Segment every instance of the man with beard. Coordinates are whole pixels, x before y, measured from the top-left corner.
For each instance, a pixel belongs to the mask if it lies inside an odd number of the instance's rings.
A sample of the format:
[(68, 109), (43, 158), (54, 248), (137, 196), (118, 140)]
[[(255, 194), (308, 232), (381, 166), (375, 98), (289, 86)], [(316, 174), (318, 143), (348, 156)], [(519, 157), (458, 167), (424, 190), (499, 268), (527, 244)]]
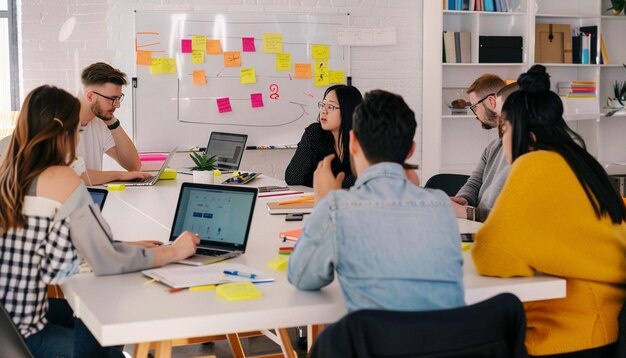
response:
[[(86, 67), (83, 71), (81, 77), (84, 88), (83, 96), (79, 96), (81, 104), (80, 118), (81, 128), (80, 139), (76, 155), (84, 159), (87, 171), (82, 177), (87, 185), (95, 185), (118, 180), (130, 180), (150, 177), (149, 173), (139, 172), (141, 165), (136, 147), (120, 125), (120, 121), (114, 115), (115, 110), (120, 107), (124, 97), (121, 87), (127, 85), (126, 75), (122, 72), (105, 63), (99, 62)], [(102, 165), (104, 152), (111, 157), (127, 171), (102, 171)]]
[(478, 221), (484, 221), (495, 202), (508, 176), (510, 166), (506, 161), (502, 147), (502, 134), (500, 130), (500, 117), (502, 105), (510, 93), (518, 90), (517, 83), (512, 83), (505, 86), (505, 82), (495, 74), (485, 74), (474, 81), (467, 91), (471, 104), (470, 108), (483, 128), (487, 130), (496, 128), (500, 136), (491, 142), (485, 149), (477, 166), (466, 183), (452, 199), (457, 217)]

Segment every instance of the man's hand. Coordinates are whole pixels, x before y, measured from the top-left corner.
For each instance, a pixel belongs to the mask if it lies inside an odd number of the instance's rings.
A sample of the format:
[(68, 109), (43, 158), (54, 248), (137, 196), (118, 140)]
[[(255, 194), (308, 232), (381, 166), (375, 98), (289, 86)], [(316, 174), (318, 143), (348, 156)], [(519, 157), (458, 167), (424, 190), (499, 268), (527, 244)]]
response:
[(193, 255), (196, 251), (196, 247), (200, 242), (200, 238), (198, 234), (187, 231), (184, 231), (174, 242), (171, 246), (175, 249), (176, 255), (178, 260), (184, 259)]
[(467, 219), (467, 200), (463, 198), (455, 197), (451, 197), (451, 202), (457, 218)]
[(341, 172), (335, 177), (332, 171), (331, 163), (335, 156), (335, 153), (327, 156), (321, 161), (319, 163), (313, 177), (313, 183), (316, 201), (316, 203), (326, 196), (328, 192), (342, 188), (342, 183), (345, 177), (345, 173)]
[(137, 179), (142, 179), (149, 178), (153, 176), (152, 174), (146, 172), (134, 171), (130, 171), (128, 172), (119, 172), (119, 177), (115, 180), (124, 181), (129, 181)]
[(450, 199), (454, 202), (461, 205), (466, 206), (468, 205), (468, 200), (462, 197), (451, 197)]

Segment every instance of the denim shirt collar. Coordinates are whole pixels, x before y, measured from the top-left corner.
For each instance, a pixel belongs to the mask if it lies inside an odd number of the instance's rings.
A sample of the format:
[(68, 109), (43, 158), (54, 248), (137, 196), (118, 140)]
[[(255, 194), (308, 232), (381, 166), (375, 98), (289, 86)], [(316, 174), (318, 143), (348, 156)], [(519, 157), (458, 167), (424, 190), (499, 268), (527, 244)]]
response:
[(380, 177), (395, 177), (395, 178), (407, 180), (403, 167), (400, 164), (391, 162), (382, 162), (370, 166), (358, 176), (354, 186), (356, 188), (366, 184), (370, 180)]

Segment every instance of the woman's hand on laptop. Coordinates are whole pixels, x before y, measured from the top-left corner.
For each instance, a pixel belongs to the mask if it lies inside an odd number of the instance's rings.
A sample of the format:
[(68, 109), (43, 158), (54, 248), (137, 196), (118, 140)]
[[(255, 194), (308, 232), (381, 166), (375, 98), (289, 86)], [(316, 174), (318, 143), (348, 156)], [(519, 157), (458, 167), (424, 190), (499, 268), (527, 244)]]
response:
[(176, 253), (177, 259), (178, 260), (184, 259), (191, 256), (195, 254), (196, 250), (196, 246), (200, 243), (200, 239), (199, 234), (188, 231), (184, 231), (175, 241), (172, 246)]
[(141, 180), (147, 178), (149, 178), (153, 176), (152, 174), (147, 172), (133, 171), (120, 171), (119, 174), (118, 178), (115, 180), (124, 181)]
[(144, 248), (152, 248), (157, 247), (163, 245), (163, 242), (156, 240), (143, 240), (141, 241), (127, 242), (127, 244), (136, 246)]

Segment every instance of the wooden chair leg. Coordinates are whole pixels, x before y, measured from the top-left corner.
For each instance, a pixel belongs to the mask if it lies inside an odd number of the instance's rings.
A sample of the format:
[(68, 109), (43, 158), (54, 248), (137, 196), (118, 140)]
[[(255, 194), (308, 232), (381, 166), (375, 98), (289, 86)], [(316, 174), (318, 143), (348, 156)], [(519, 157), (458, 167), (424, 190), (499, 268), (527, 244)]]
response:
[(276, 330), (281, 342), (281, 348), (283, 352), (283, 355), (287, 358), (297, 358), (297, 355), (292, 345), (286, 328), (278, 328), (280, 329), (276, 329)]

